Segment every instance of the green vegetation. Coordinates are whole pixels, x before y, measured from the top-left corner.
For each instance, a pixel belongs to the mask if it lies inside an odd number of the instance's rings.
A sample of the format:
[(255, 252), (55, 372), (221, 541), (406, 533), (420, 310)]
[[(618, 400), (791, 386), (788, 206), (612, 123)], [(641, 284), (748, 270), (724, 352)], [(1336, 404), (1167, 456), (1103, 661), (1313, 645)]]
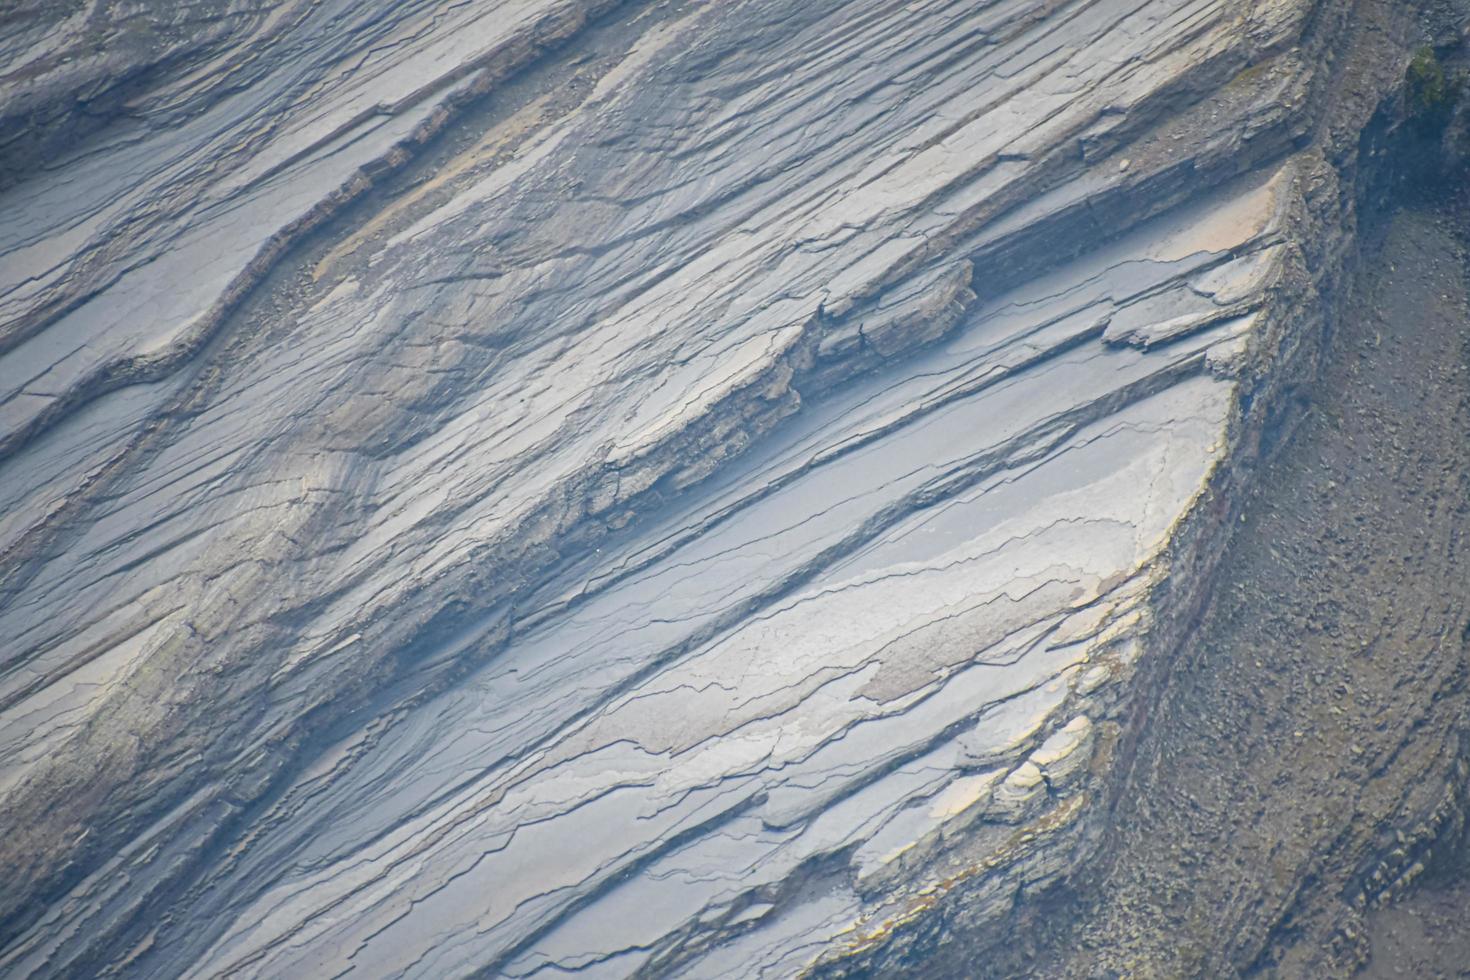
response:
[(1407, 69), (1406, 78), (1406, 93), (1409, 117), (1426, 128), (1440, 129), (1448, 120), (1460, 87), (1457, 79), (1453, 81), (1448, 77), (1433, 48), (1427, 45), (1417, 50)]

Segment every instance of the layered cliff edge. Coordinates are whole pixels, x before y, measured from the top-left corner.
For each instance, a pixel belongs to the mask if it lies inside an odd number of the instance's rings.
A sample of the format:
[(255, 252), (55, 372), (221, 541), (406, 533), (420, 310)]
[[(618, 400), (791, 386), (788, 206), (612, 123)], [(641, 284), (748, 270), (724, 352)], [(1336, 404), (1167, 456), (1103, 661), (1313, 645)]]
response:
[[(24, 5), (0, 24), (0, 174), (0, 799), (0, 969), (9, 975), (837, 975), (973, 964), (1045, 911), (1044, 897), (1099, 867), (1172, 672), (1192, 669), (1187, 648), (1255, 472), (1317, 368), (1357, 260), (1358, 209), (1380, 150), (1422, 110), (1405, 97), (1406, 70), (1422, 45), (1460, 43), (1458, 11), (1376, 1), (765, 2), (209, 3), (129, 16)], [(1258, 957), (1270, 915), (1224, 961), (1243, 969)]]

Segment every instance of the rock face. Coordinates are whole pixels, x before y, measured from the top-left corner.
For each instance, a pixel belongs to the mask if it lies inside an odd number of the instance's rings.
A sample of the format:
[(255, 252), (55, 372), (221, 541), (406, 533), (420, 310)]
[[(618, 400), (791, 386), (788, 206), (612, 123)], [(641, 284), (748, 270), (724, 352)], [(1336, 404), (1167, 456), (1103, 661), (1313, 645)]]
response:
[(1330, 284), (1351, 247), (1355, 137), (1407, 63), (1410, 38), (1380, 37), (1370, 72), (1346, 73), (1366, 6), (1318, 0), (933, 0), (732, 0), (716, 4), (509, 0), (199, 3), (59, 11), (31, 0), (0, 22), (0, 701), (0, 968), (6, 975), (785, 976), (911, 963), (941, 926), (984, 927), (1089, 863), (1119, 795), (1154, 685), (1197, 610), (1269, 422), (1316, 357)]

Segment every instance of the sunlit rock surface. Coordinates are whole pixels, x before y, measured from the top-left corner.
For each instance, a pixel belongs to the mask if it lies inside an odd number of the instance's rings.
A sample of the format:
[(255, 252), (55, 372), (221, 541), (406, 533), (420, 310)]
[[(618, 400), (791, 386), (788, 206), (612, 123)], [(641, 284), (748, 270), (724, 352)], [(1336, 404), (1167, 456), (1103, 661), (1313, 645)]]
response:
[(1292, 236), (1315, 180), (1313, 110), (1329, 81), (1315, 65), (1343, 19), (1326, 3), (1181, 0), (625, 3), (525, 0), (218, 3), (121, 18), (28, 5), (0, 25), (0, 154), (0, 574), (0, 971), (9, 976), (626, 976), (770, 976), (847, 968), (964, 894), (966, 917), (982, 923), (1085, 860), (1141, 676), (1189, 605), (1226, 507), (1221, 502), (1309, 291)]

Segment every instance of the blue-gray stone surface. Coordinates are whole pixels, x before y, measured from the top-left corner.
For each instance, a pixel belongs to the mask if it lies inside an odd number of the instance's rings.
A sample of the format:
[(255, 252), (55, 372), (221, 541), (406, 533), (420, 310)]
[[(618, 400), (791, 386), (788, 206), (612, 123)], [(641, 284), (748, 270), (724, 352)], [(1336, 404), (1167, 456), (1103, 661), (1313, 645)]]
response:
[(1323, 175), (1316, 112), (1330, 83), (1317, 58), (1342, 24), (1325, 0), (746, 0), (617, 4), (598, 0), (211, 0), (124, 15), (25, 3), (0, 34), (0, 879), (0, 972), (7, 976), (776, 976), (841, 968), (901, 937), (963, 891), (967, 918), (982, 924), (1087, 861), (1140, 683), (1186, 619), (1278, 376), (1318, 308), (1299, 244), (1304, 226), (1338, 220)]

